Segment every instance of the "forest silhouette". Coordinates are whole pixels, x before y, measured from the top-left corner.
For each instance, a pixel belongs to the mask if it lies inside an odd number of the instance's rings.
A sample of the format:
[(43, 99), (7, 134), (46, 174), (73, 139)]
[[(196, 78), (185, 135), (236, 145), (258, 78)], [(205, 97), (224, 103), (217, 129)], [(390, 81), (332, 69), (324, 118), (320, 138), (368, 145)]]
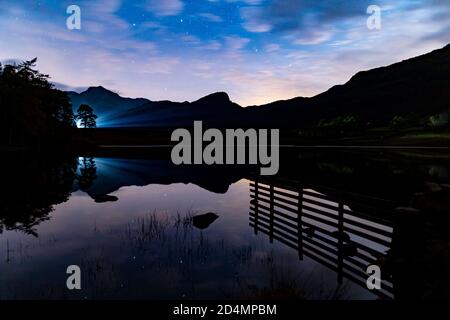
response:
[(71, 128), (75, 126), (74, 117), (71, 104), (66, 94), (59, 90), (55, 89), (49, 81), (49, 76), (34, 69), (37, 58), (14, 65), (0, 66), (0, 104), (2, 124), (1, 129), (2, 144), (11, 145), (41, 145), (51, 141), (57, 142), (68, 137)]
[(29, 146), (38, 147), (55, 144), (59, 144), (67, 142), (76, 127), (75, 120), (80, 119), (86, 127), (95, 127), (95, 121), (96, 117), (89, 106), (81, 106), (81, 114), (74, 115), (71, 102), (66, 93), (55, 88), (53, 84), (49, 82), (49, 75), (43, 74), (35, 69), (37, 57), (29, 61), (25, 61), (18, 64), (0, 65), (0, 101), (1, 137), (0, 144), (11, 146)]

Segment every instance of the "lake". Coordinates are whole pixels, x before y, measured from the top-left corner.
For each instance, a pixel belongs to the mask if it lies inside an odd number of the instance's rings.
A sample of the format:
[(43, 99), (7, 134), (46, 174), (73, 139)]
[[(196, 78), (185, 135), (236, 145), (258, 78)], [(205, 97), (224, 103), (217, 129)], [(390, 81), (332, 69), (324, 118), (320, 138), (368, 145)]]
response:
[[(65, 156), (22, 152), (4, 152), (1, 160), (4, 173), (4, 186), (0, 199), (0, 299), (174, 299), (178, 300), (231, 299), (428, 299), (449, 298), (450, 227), (450, 153), (445, 150), (371, 150), (300, 148), (282, 148), (280, 158), (280, 172), (274, 177), (259, 177), (257, 167), (227, 166), (175, 166), (170, 161), (169, 150), (108, 148), (97, 152)], [(68, 290), (66, 268), (75, 264), (81, 268), (82, 290)], [(366, 283), (369, 265), (379, 266), (382, 275), (381, 290), (368, 290)]]

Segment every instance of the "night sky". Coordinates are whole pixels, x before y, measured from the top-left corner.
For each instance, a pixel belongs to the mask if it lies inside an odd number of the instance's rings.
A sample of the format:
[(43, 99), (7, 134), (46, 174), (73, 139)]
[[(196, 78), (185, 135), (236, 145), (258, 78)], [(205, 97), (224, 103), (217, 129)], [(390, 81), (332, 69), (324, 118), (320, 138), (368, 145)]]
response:
[[(355, 72), (389, 64), (439, 48), (450, 42), (450, 0), (400, 0), (396, 1), (376, 0), (326, 0), (152, 0), (132, 1), (116, 0), (94, 1), (60, 1), (54, 0), (32, 1), (0, 0), (0, 60), (4, 62), (38, 57), (38, 69), (50, 75), (59, 88), (81, 90), (89, 86), (101, 85), (125, 96), (144, 97), (155, 100), (191, 101), (216, 91), (227, 91), (232, 100), (245, 106), (300, 96), (310, 96), (321, 92), (336, 84), (345, 83)], [(67, 8), (71, 3), (81, 8), (82, 30), (68, 30), (66, 26)], [(378, 5), (381, 9), (381, 30), (369, 30), (366, 25), (368, 5)]]

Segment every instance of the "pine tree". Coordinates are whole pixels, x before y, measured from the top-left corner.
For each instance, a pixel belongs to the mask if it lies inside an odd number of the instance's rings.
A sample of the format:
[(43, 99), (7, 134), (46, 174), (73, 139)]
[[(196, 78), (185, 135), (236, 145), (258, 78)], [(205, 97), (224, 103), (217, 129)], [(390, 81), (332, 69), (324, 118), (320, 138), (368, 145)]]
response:
[(89, 105), (85, 104), (81, 104), (78, 109), (76, 119), (80, 121), (80, 125), (85, 128), (95, 128), (96, 126), (96, 122), (97, 116), (95, 115), (93, 110)]

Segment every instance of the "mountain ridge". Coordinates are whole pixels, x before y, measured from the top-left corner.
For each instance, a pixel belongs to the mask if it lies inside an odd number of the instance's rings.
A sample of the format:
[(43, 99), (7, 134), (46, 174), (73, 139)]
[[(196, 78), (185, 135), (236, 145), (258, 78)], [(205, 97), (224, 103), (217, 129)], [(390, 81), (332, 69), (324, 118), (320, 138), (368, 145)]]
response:
[[(336, 85), (325, 91), (312, 97), (295, 97), (291, 99), (281, 100), (258, 106), (243, 107), (232, 101), (226, 92), (216, 92), (192, 102), (153, 101), (143, 98), (124, 98), (117, 94), (102, 87), (92, 87), (79, 94), (69, 93), (75, 108), (76, 102), (92, 103), (95, 111), (101, 113), (108, 109), (115, 109), (108, 118), (118, 126), (168, 126), (192, 124), (193, 120), (202, 120), (211, 125), (241, 125), (293, 127), (308, 126), (315, 126), (324, 120), (330, 121), (337, 117), (350, 115), (364, 123), (388, 123), (394, 116), (414, 114), (422, 115), (436, 113), (450, 106), (450, 43), (443, 48), (389, 65), (359, 72), (354, 75), (344, 84)], [(99, 101), (102, 106), (95, 108)]]
[(150, 100), (143, 98), (130, 98), (122, 97), (117, 93), (100, 86), (86, 88), (86, 90), (80, 93), (69, 91), (67, 92), (68, 96), (72, 103), (73, 110), (75, 113), (80, 104), (87, 104), (93, 107), (94, 111), (99, 117), (100, 120), (105, 121), (116, 114), (120, 113), (148, 102), (150, 102)]

